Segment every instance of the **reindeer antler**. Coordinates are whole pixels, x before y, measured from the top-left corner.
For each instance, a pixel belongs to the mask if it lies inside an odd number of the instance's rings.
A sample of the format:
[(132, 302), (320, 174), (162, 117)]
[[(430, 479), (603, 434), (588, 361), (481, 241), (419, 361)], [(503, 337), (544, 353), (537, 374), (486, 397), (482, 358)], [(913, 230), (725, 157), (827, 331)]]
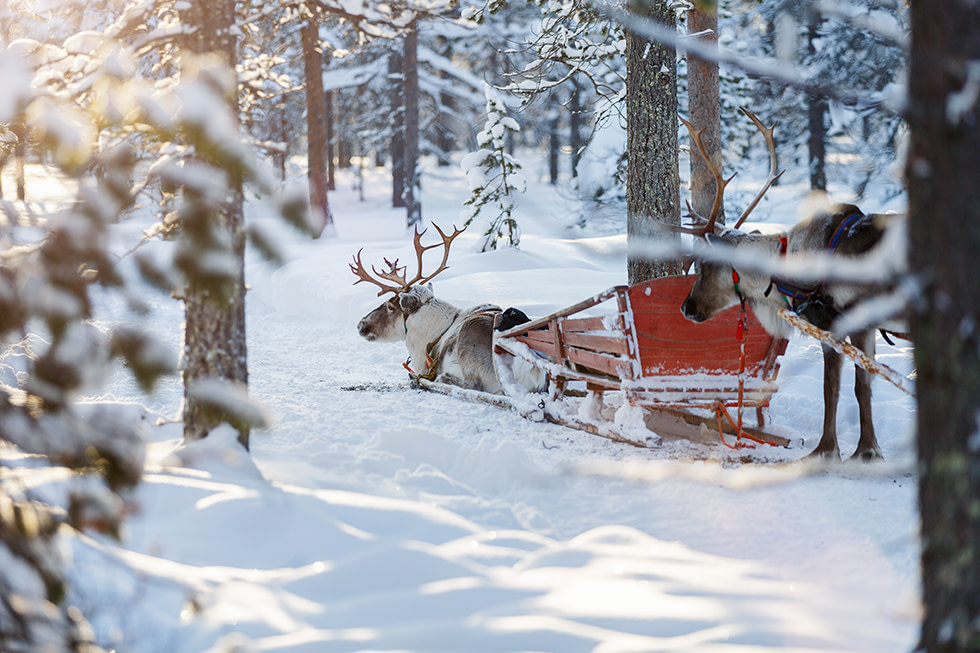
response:
[(769, 175), (763, 187), (735, 223), (733, 228), (738, 229), (753, 210), (775, 181), (782, 175), (784, 171), (777, 172), (778, 165), (773, 133), (776, 123), (775, 121), (771, 127), (766, 128), (756, 115), (751, 112), (744, 107), (740, 107), (740, 111), (751, 119), (764, 138), (768, 147), (770, 159), (770, 170)]
[(721, 170), (714, 164), (703, 143), (702, 136), (703, 130), (695, 129), (693, 125), (682, 116), (678, 116), (688, 131), (692, 141), (716, 182), (715, 194), (710, 212), (708, 217), (701, 216), (695, 211), (688, 202), (688, 217), (695, 221), (700, 222), (700, 226), (685, 226), (670, 224), (655, 218), (656, 222), (671, 231), (703, 237), (715, 231), (717, 219), (721, 211), (725, 189), (737, 173), (727, 179), (723, 177)]
[[(466, 230), (453, 227), (453, 234), (447, 235), (438, 225), (434, 225), (441, 237), (442, 242), (424, 246), (420, 242), (427, 229), (420, 232), (416, 227), (413, 244), (416, 252), (417, 262), (417, 272), (412, 280), (407, 280), (406, 266), (398, 267), (398, 259), (391, 261), (384, 259), (388, 269), (384, 271), (378, 271), (374, 266), (370, 267), (374, 276), (366, 269), (361, 260), (362, 247), (354, 257), (354, 261), (349, 264), (351, 271), (359, 278), (354, 284), (366, 281), (381, 288), (378, 297), (388, 292), (396, 293), (401, 292), (418, 283), (426, 283), (446, 269), (451, 245), (455, 238)], [(435, 271), (428, 275), (423, 275), (422, 259), (425, 252), (440, 246), (444, 248), (442, 261)], [(398, 285), (391, 285), (385, 281), (392, 282)]]
[[(416, 251), (418, 266), (418, 271), (414, 279), (406, 284), (410, 286), (419, 283), (425, 283), (431, 280), (437, 275), (448, 268), (447, 264), (451, 244), (456, 237), (465, 231), (465, 227), (462, 229), (457, 229), (453, 224), (453, 235), (447, 235), (438, 225), (434, 225), (436, 229), (442, 238), (442, 242), (426, 246), (421, 246), (421, 238), (426, 233), (427, 229), (420, 232), (416, 230), (414, 238), (414, 246)], [(423, 277), (422, 257), (425, 251), (436, 248), (441, 246), (444, 247), (443, 257), (441, 262), (437, 269), (429, 275)]]
[(709, 216), (705, 218), (697, 214), (688, 202), (689, 216), (703, 222), (703, 226), (690, 229), (685, 232), (701, 236), (714, 232), (717, 219), (721, 210), (725, 189), (737, 173), (733, 173), (731, 177), (725, 179), (721, 171), (714, 163), (703, 143), (702, 137), (703, 129), (697, 129), (687, 120), (679, 116), (680, 121), (685, 125), (694, 144), (716, 182), (715, 194)]
[[(703, 217), (696, 213), (688, 202), (689, 217), (701, 224), (697, 226), (688, 227), (666, 223), (661, 220), (655, 220), (669, 230), (703, 237), (715, 231), (717, 219), (720, 212), (725, 189), (737, 173), (725, 179), (721, 171), (709, 157), (701, 137), (703, 130), (695, 129), (693, 125), (680, 115), (680, 120), (688, 130), (692, 141), (716, 182), (715, 195), (709, 217)], [(782, 175), (783, 171), (777, 172), (778, 165), (773, 133), (776, 123), (767, 128), (757, 116), (744, 107), (740, 107), (740, 111), (751, 119), (766, 141), (770, 159), (770, 171), (764, 186), (734, 224), (733, 229), (738, 229), (758, 204), (774, 182)]]
[(405, 267), (397, 267), (398, 259), (392, 262), (385, 259), (385, 263), (389, 265), (389, 271), (379, 271), (372, 265), (371, 270), (381, 279), (395, 282), (400, 285), (394, 286), (390, 285), (372, 276), (361, 262), (362, 247), (354, 257), (353, 262), (349, 264), (351, 270), (358, 278), (354, 285), (365, 281), (381, 288), (377, 295), (380, 296), (388, 292), (396, 293), (407, 287), (405, 283)]

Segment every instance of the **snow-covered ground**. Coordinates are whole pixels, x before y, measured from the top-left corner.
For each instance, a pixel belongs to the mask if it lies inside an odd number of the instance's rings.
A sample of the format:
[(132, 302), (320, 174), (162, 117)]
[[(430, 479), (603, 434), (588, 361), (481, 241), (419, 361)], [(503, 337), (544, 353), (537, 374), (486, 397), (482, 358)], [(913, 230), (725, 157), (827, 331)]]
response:
[[(123, 372), (96, 401), (139, 402), (171, 421), (152, 427), (147, 471), (121, 543), (85, 536), (72, 542), (72, 589), (105, 646), (144, 653), (215, 651), (603, 651), (842, 651), (891, 653), (912, 650), (919, 630), (918, 526), (913, 455), (914, 400), (883, 381), (875, 380), (875, 422), (886, 463), (869, 467), (850, 463), (820, 468), (772, 460), (800, 458), (815, 445), (822, 419), (820, 347), (797, 337), (784, 357), (770, 416), (777, 429), (806, 439), (806, 447), (779, 454), (759, 453), (760, 464), (745, 464), (723, 447), (667, 440), (661, 449), (638, 449), (554, 425), (530, 422), (501, 409), (408, 388), (404, 345), (369, 343), (356, 335), (356, 321), (380, 301), (364, 283), (355, 287), (347, 263), (361, 246), (367, 262), (395, 256), (411, 261), (411, 240), (381, 172), (367, 171), (364, 202), (344, 176), (331, 197), (337, 235), (312, 242), (276, 224), (259, 201), (249, 205), (250, 217), (281, 231), (286, 263), (279, 265), (248, 257), (248, 339), (251, 394), (274, 417), (271, 429), (253, 432), (249, 456), (224, 429), (189, 447), (180, 443), (180, 380), (167, 380), (152, 398), (142, 398)], [(568, 230), (569, 203), (547, 185), (533, 183), (515, 214), (524, 231), (520, 249), (477, 253), (478, 232), (459, 237), (447, 270), (434, 283), (437, 295), (462, 306), (490, 302), (542, 316), (625, 280), (625, 236)], [(431, 169), (424, 179), (423, 217), (445, 226), (456, 221), (467, 189), (458, 169)], [(155, 311), (143, 319), (110, 305), (120, 319), (138, 320), (178, 352), (183, 309), (170, 299), (146, 290)], [(838, 418), (842, 451), (847, 456), (858, 442), (857, 411), (848, 369)], [(776, 223), (795, 219), (793, 188), (776, 189), (759, 215)], [(880, 358), (905, 375), (911, 371), (911, 349), (879, 344)], [(145, 224), (121, 225), (119, 250), (128, 248)]]

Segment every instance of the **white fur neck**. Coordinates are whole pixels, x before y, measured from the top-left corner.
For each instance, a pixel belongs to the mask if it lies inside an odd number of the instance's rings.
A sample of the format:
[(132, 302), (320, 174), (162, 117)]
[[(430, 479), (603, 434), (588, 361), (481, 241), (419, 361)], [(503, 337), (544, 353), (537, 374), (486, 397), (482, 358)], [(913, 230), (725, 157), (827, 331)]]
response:
[(429, 294), (417, 307), (405, 316), (405, 339), (413, 369), (417, 372), (424, 372), (428, 345), (446, 332), (459, 316), (460, 312), (455, 306), (434, 297)]
[[(771, 286), (773, 278), (765, 272), (740, 272), (739, 288), (747, 303), (765, 330), (774, 337), (787, 338), (793, 334), (792, 326), (778, 316), (779, 310), (788, 306), (785, 296)], [(778, 256), (781, 251), (780, 237), (786, 234), (746, 234), (742, 239), (744, 246), (756, 249), (763, 256)]]

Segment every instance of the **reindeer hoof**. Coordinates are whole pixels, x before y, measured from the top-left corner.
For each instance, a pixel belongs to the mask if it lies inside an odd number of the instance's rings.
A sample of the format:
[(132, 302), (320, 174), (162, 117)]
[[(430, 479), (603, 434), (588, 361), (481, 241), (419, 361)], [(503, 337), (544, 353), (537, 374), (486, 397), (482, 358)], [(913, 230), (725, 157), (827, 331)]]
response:
[(873, 449), (857, 450), (849, 460), (865, 463), (871, 463), (885, 460), (884, 459), (880, 451), (876, 448)]
[(840, 462), (840, 457), (839, 451), (836, 447), (830, 448), (824, 448), (819, 446), (804, 458), (818, 460), (824, 462)]

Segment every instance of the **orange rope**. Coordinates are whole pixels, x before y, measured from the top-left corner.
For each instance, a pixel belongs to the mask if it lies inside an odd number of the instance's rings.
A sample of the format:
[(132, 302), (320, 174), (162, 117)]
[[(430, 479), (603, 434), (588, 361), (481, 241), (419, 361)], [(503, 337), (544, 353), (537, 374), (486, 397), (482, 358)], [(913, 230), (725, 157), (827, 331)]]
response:
[[(720, 441), (725, 446), (732, 449), (749, 448), (755, 448), (755, 444), (741, 442), (743, 438), (759, 444), (775, 445), (755, 437), (747, 433), (743, 429), (744, 386), (746, 363), (746, 335), (748, 331), (746, 312), (743, 301), (738, 320), (736, 335), (740, 342), (740, 363), (738, 377), (737, 423), (732, 417), (723, 402), (719, 399), (715, 404), (715, 411), (717, 416)], [(723, 414), (735, 431), (736, 441), (734, 445), (730, 444), (725, 440), (722, 419)]]

